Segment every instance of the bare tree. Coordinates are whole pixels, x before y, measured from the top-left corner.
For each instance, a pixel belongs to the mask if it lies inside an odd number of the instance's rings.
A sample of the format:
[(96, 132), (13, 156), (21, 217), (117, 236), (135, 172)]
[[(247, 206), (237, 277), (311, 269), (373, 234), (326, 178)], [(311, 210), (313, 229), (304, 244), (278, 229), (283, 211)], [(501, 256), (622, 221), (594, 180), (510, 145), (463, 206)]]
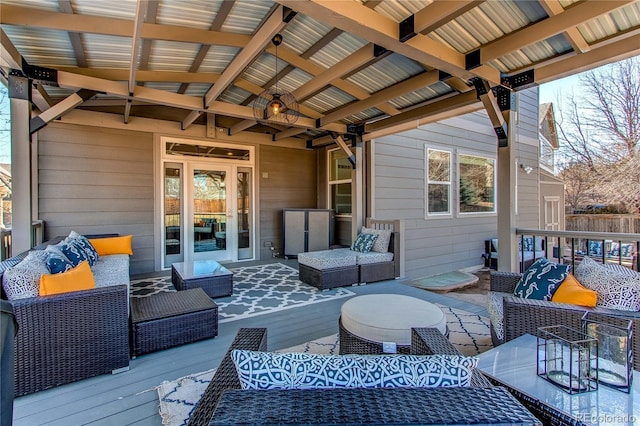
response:
[[(580, 96), (570, 95), (566, 107), (561, 105), (556, 109), (559, 113), (557, 124), (566, 162), (562, 167), (566, 170), (567, 200), (574, 208), (587, 199), (600, 199), (605, 203), (623, 205), (629, 212), (640, 212), (640, 57), (635, 57), (586, 73), (580, 77), (580, 84), (584, 94)], [(584, 172), (584, 167), (588, 168), (589, 174)], [(570, 180), (579, 178), (580, 182)]]

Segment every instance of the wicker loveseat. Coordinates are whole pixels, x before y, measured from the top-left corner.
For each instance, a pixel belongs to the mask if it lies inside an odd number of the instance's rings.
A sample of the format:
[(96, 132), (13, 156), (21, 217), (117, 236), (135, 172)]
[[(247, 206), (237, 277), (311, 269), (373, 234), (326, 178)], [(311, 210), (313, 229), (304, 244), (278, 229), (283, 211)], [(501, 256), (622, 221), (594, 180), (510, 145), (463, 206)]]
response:
[[(10, 300), (18, 325), (18, 331), (15, 341), (15, 396), (24, 395), (97, 375), (128, 369), (129, 362), (128, 308), (129, 292), (127, 283), (65, 293)], [(14, 266), (27, 256), (26, 252), (0, 262), (0, 279), (8, 268)], [(128, 256), (124, 256), (126, 266), (128, 275)], [(7, 298), (3, 290), (2, 299)], [(51, 242), (38, 247), (43, 248)]]
[[(614, 310), (600, 307), (588, 308), (576, 305), (547, 301), (527, 299), (509, 295), (502, 297), (502, 316), (503, 338), (501, 339), (496, 335), (495, 326), (492, 319), (491, 333), (494, 346), (516, 338), (524, 334), (536, 335), (539, 327), (546, 326), (563, 325), (577, 329), (581, 329), (581, 320), (585, 312), (589, 311), (598, 314), (617, 317), (633, 321), (633, 349), (635, 353), (640, 353), (640, 312)], [(500, 272), (492, 271), (490, 278), (490, 291), (495, 292), (501, 292), (513, 294), (515, 288), (522, 274), (509, 272)], [(634, 369), (640, 371), (640, 357), (634, 357)]]

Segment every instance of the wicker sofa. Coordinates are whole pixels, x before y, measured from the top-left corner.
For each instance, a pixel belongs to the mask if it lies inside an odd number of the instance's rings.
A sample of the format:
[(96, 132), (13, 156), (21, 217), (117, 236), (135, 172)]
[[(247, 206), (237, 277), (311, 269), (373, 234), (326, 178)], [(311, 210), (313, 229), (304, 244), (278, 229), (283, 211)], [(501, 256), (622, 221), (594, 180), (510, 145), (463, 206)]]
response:
[[(18, 331), (15, 341), (15, 396), (20, 396), (94, 376), (128, 369), (129, 363), (128, 306), (129, 297), (128, 282), (129, 259), (127, 255), (118, 255), (118, 259), (103, 259), (105, 263), (113, 263), (94, 275), (97, 288), (47, 296), (40, 296), (10, 301), (18, 324)], [(117, 269), (126, 269), (127, 283), (99, 287), (99, 275), (107, 275), (114, 262), (122, 265)], [(0, 262), (0, 278), (9, 267), (14, 266), (27, 256), (28, 251)], [(59, 238), (35, 248), (41, 249), (60, 240)], [(6, 294), (2, 290), (2, 298), (7, 299)]]
[[(588, 308), (576, 305), (547, 301), (526, 299), (506, 294), (502, 299), (502, 316), (503, 338), (499, 338), (496, 333), (492, 318), (491, 334), (494, 346), (516, 338), (524, 334), (536, 335), (538, 328), (544, 326), (563, 325), (574, 328), (580, 329), (582, 316), (588, 311), (598, 314), (617, 317), (633, 321), (633, 349), (634, 353), (640, 353), (640, 312), (614, 310), (600, 307)], [(490, 277), (490, 290), (494, 292), (513, 293), (517, 283), (523, 274), (517, 273), (492, 271)], [(634, 357), (634, 369), (640, 371), (640, 357)]]
[[(189, 419), (188, 425), (204, 426), (208, 425), (218, 402), (224, 391), (236, 389), (240, 389), (240, 383), (230, 354), (233, 349), (242, 349), (262, 351), (266, 350), (267, 344), (267, 330), (263, 328), (241, 328), (222, 360), (206, 390)], [(457, 350), (437, 329), (412, 329), (412, 345), (411, 353), (419, 355), (444, 354), (458, 355), (460, 354)], [(493, 386), (479, 370), (472, 376), (472, 386), (479, 388), (487, 388)]]

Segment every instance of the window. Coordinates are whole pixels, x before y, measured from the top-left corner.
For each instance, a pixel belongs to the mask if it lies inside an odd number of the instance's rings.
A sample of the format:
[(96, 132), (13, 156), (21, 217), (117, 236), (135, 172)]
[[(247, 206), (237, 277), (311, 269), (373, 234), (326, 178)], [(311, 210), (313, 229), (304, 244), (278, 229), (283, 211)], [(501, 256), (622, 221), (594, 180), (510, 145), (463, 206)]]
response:
[(330, 150), (328, 154), (329, 168), (329, 202), (330, 208), (334, 210), (336, 215), (351, 215), (352, 211), (352, 200), (351, 196), (352, 192), (352, 166), (346, 154), (343, 150)]
[(496, 213), (495, 192), (495, 159), (471, 155), (459, 154), (459, 214), (487, 213)]
[(427, 216), (447, 215), (451, 215), (451, 165), (452, 157), (451, 152), (428, 148), (426, 150), (426, 205)]

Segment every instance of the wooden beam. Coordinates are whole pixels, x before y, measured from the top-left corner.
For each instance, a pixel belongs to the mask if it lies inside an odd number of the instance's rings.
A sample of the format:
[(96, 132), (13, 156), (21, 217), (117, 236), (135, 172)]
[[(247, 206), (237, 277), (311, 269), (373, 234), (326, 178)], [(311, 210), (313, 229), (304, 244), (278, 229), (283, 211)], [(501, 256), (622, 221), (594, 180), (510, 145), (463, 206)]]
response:
[[(141, 29), (145, 19), (149, 2), (146, 0), (138, 0), (137, 5), (133, 28), (132, 45), (129, 69), (128, 85), (129, 93), (132, 95), (136, 84), (136, 73), (138, 66), (139, 56), (139, 52), (142, 41), (141, 40)], [(131, 102), (129, 99), (125, 106), (124, 121), (126, 124), (129, 120), (129, 116), (131, 107)]]
[[(570, 27), (563, 33), (576, 52), (583, 53), (590, 50), (590, 46), (576, 27)], [(540, 4), (550, 17), (563, 13), (564, 9), (558, 0), (539, 0)]]
[(333, 132), (332, 137), (333, 139), (343, 152), (346, 154), (349, 161), (352, 165), (352, 169), (353, 167), (355, 170), (356, 162), (355, 156), (354, 154), (341, 136), (334, 133)]
[(331, 42), (337, 37), (343, 33), (343, 31), (337, 28), (333, 28), (312, 46), (299, 56), (304, 59), (308, 59), (327, 45)]
[[(0, 23), (58, 30), (70, 32), (99, 34), (128, 37), (132, 36), (131, 20), (54, 12), (27, 7), (9, 5), (0, 3)], [(151, 39), (228, 46), (242, 48), (252, 39), (251, 35), (221, 32), (175, 25), (144, 23), (141, 35), (143, 39)]]
[(590, 70), (597, 67), (629, 58), (635, 56), (640, 55), (640, 34), (636, 34), (635, 36), (622, 38), (618, 41), (611, 43), (604, 43), (598, 46), (592, 45), (590, 51), (580, 54), (569, 55), (564, 59), (556, 61), (550, 65), (535, 67), (535, 81), (540, 84)]
[(256, 120), (244, 120), (229, 128), (228, 133), (231, 136), (241, 132), (251, 127), (256, 124), (257, 124)]
[(485, 63), (515, 51), (563, 32), (568, 28), (573, 27), (611, 12), (634, 1), (632, 0), (611, 0), (609, 1), (585, 1), (567, 9), (561, 13), (519, 30), (513, 32), (504, 37), (498, 39), (481, 47), (480, 52), (481, 62)]
[(500, 74), (497, 70), (486, 67), (481, 67), (470, 70), (465, 70), (465, 55), (445, 45), (422, 34), (418, 34), (404, 43), (399, 40), (399, 26), (397, 22), (368, 8), (357, 2), (322, 0), (310, 0), (303, 2), (295, 0), (278, 0), (278, 2), (324, 23), (341, 29), (420, 63), (424, 63), (453, 75), (467, 80), (473, 77), (478, 76), (496, 84), (500, 84)]
[(301, 134), (305, 132), (310, 129), (302, 128), (289, 128), (289, 129), (276, 133), (273, 136), (273, 140), (276, 141), (295, 136)]
[[(70, 40), (76, 61), (76, 64), (80, 67), (88, 67), (84, 50), (80, 36), (80, 34), (75, 32), (68, 32), (68, 36)], [(74, 13), (70, 0), (58, 0), (58, 4), (61, 11), (65, 13), (72, 14)]]
[(354, 102), (344, 107), (338, 109), (326, 115), (320, 119), (320, 124), (323, 125), (330, 123), (377, 105), (386, 101), (416, 90), (420, 88), (426, 87), (437, 82), (439, 77), (439, 71), (430, 71), (425, 73), (412, 77), (375, 93), (368, 98), (360, 101)]
[(202, 111), (193, 110), (185, 117), (181, 123), (181, 130), (185, 130), (186, 129), (192, 124), (202, 115)]
[(30, 123), (30, 134), (32, 134), (44, 127), (50, 122), (58, 118), (67, 112), (73, 109), (77, 106), (81, 104), (86, 100), (94, 96), (96, 92), (85, 90), (80, 90), (35, 117), (31, 118)]
[[(148, 68), (151, 51), (153, 40), (151, 39), (143, 39), (141, 51), (140, 58), (139, 70), (147, 70)], [(157, 15), (159, 2), (155, 1), (151, 1), (148, 6), (147, 10), (147, 14), (145, 22), (151, 24), (155, 24), (157, 19)]]
[(254, 35), (244, 48), (239, 52), (226, 68), (220, 77), (205, 95), (205, 106), (209, 105), (217, 99), (233, 82), (245, 69), (262, 51), (271, 41), (274, 35), (284, 28), (287, 23), (284, 18), (284, 10), (283, 6), (277, 6), (269, 17), (263, 23), (260, 28)]
[(483, 3), (485, 0), (476, 0), (472, 1), (460, 0), (450, 0), (446, 1), (434, 1), (419, 11), (414, 14), (414, 31), (417, 33), (427, 34)]
[(508, 146), (508, 134), (509, 134), (506, 120), (503, 116), (498, 104), (497, 100), (491, 89), (489, 83), (483, 80), (476, 80), (475, 83), (478, 95), (487, 113), (491, 123), (498, 138), (498, 147), (504, 147)]
[[(210, 28), (211, 31), (220, 31), (231, 10), (235, 4), (235, 0), (222, 1)], [(188, 72), (197, 72), (209, 51), (211, 45), (206, 45), (202, 44)], [(178, 93), (185, 93), (188, 87), (188, 83), (182, 83), (178, 90)]]
[(35, 104), (38, 109), (42, 112), (47, 111), (55, 102), (51, 98), (47, 92), (45, 87), (41, 84), (36, 84), (32, 89), (32, 103)]
[(307, 83), (294, 90), (292, 94), (299, 101), (312, 94), (316, 93), (328, 85), (332, 81), (343, 76), (353, 70), (370, 61), (375, 58), (374, 53), (374, 48), (373, 44), (367, 44), (334, 66), (317, 75)]
[(422, 118), (430, 115), (460, 108), (472, 104), (479, 103), (475, 90), (468, 92), (452, 96), (445, 99), (426, 104), (420, 107), (414, 108), (395, 116), (380, 120), (369, 124), (365, 124), (365, 133), (378, 131), (390, 127), (409, 122), (416, 121)]

